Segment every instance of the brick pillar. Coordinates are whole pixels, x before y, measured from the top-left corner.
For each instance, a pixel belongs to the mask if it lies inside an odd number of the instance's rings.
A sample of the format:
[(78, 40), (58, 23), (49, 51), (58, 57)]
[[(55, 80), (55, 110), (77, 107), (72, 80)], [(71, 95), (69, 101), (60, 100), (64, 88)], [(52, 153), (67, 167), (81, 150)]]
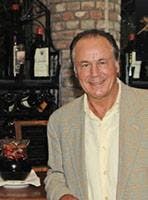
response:
[(95, 28), (100, 28), (108, 31), (112, 33), (118, 42), (120, 38), (120, 10), (121, 0), (78, 0), (80, 1), (74, 0), (53, 0), (50, 2), (52, 3), (48, 2), (49, 9), (51, 10), (51, 29), (53, 42), (56, 48), (61, 50), (61, 70), (60, 95), (61, 105), (62, 105), (68, 102), (81, 94), (81, 91), (78, 85), (74, 75), (73, 70), (70, 63), (69, 56), (69, 46), (71, 41), (73, 37), (76, 33), (86, 29)]

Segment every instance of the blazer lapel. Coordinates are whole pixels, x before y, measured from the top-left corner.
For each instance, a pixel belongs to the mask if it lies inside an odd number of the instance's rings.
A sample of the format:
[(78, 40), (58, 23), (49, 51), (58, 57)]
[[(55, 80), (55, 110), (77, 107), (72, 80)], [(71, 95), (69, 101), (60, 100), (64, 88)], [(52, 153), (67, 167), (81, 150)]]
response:
[[(75, 166), (75, 169), (73, 169), (77, 172), (75, 174), (77, 175), (76, 180), (77, 178), (77, 183), (80, 189), (81, 195), (83, 198), (83, 199), (87, 200), (87, 184), (86, 177), (85, 158), (85, 145), (84, 120), (85, 115), (84, 111), (83, 98), (81, 98), (80, 106), (76, 113), (76, 116), (73, 116), (73, 118), (78, 120), (73, 120), (71, 126), (71, 148), (73, 152), (72, 154), (73, 156), (72, 161), (73, 159), (73, 166)], [(77, 115), (79, 112), (79, 118), (78, 115)]]
[(119, 141), (119, 161), (118, 176), (117, 195), (117, 200), (123, 199), (122, 198), (128, 182), (128, 179), (132, 170), (133, 165), (136, 154), (140, 141), (139, 125), (138, 125), (136, 117), (136, 108), (134, 108), (134, 104), (131, 101), (132, 98), (127, 99), (128, 95), (128, 89), (123, 88), (123, 86), (122, 86), (120, 112)]

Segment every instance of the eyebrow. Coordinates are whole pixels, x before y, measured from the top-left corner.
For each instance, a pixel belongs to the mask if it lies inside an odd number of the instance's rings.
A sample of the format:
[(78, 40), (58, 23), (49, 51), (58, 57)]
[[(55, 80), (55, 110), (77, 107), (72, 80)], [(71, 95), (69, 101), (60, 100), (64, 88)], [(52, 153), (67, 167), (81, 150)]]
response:
[(80, 64), (81, 64), (90, 62), (91, 61), (83, 60), (82, 61), (78, 61), (75, 63)]
[[(82, 64), (80, 63), (90, 62), (92, 62), (87, 60), (83, 60), (81, 61), (77, 61), (77, 63)], [(111, 58), (101, 58), (95, 61), (109, 60)]]

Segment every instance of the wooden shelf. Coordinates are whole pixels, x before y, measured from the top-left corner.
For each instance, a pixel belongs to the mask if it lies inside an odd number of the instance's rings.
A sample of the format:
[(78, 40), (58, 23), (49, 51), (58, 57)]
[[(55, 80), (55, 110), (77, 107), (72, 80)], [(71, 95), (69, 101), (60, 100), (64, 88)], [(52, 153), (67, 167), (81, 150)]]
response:
[(33, 88), (34, 89), (39, 87), (40, 88), (44, 88), (46, 87), (50, 89), (50, 88), (54, 89), (58, 89), (59, 87), (59, 85), (58, 80), (54, 79), (46, 80), (35, 80), (25, 79), (20, 81), (16, 80), (10, 80), (4, 79), (2, 80), (1, 78), (0, 83), (0, 89), (7, 89), (11, 90), (18, 89), (24, 89), (28, 88), (29, 89)]
[(131, 82), (133, 83), (129, 84), (133, 87), (141, 88), (146, 89), (148, 89), (148, 81), (145, 81), (135, 80)]

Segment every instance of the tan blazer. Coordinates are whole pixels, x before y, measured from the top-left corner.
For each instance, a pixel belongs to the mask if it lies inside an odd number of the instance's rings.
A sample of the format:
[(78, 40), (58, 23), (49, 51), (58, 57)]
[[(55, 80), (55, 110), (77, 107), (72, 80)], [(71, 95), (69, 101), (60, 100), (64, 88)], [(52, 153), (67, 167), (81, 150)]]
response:
[[(88, 193), (87, 188), (85, 165), (84, 139), (85, 135), (84, 128), (84, 114), (83, 95), (81, 97), (55, 111), (50, 118), (48, 124), (48, 129), (49, 159), (48, 163), (51, 168), (48, 172), (45, 182), (46, 183), (45, 188), (47, 192), (48, 200), (58, 200), (64, 194), (69, 193), (77, 196), (81, 200), (89, 200), (87, 196)], [(120, 116), (119, 145), (119, 162), (117, 194), (117, 200), (148, 200), (148, 91), (131, 88), (123, 84), (121, 86)]]

